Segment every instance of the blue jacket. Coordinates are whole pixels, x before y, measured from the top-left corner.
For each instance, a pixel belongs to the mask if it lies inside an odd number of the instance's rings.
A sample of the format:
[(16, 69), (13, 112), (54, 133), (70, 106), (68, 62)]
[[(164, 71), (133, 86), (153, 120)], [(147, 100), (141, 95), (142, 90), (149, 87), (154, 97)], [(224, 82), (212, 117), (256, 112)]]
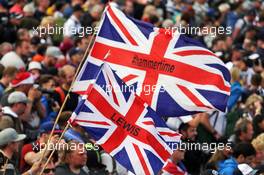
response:
[(221, 164), (221, 167), (220, 165), (218, 172), (220, 173), (218, 174), (225, 175), (232, 175), (235, 169), (236, 170), (238, 166), (238, 165), (237, 161), (232, 157), (229, 159), (225, 160), (223, 164)]
[(243, 92), (243, 89), (240, 83), (238, 82), (234, 82), (231, 86), (231, 93), (227, 103), (228, 112), (229, 111), (235, 106), (236, 102), (237, 103)]

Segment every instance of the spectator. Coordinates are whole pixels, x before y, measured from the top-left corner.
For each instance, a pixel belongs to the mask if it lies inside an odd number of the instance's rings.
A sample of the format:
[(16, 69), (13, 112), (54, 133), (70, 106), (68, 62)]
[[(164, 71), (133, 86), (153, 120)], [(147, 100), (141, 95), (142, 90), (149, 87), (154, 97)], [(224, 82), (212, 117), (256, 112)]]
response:
[[(204, 162), (205, 164), (205, 154), (200, 150), (192, 149), (193, 147), (189, 150), (186, 150), (185, 152), (185, 156), (183, 162), (186, 167), (187, 171), (193, 175), (199, 175), (200, 173), (201, 166)], [(190, 144), (196, 143), (194, 144), (199, 144), (196, 140), (197, 133), (196, 128), (187, 123), (182, 123), (179, 128), (179, 133), (182, 134), (182, 138), (183, 144), (192, 145)]]
[(85, 52), (89, 44), (91, 37), (92, 36), (88, 36), (84, 37), (79, 38), (81, 37), (79, 37), (75, 38), (74, 43), (74, 44), (76, 47), (76, 48), (80, 49)]
[(69, 52), (70, 62), (71, 60), (71, 65), (75, 67), (77, 69), (82, 60), (84, 52), (80, 49), (78, 48), (72, 48)]
[(7, 101), (9, 94), (13, 92), (14, 91), (20, 91), (26, 94), (28, 94), (33, 85), (34, 81), (32, 75), (28, 72), (18, 72), (15, 77), (11, 82), (11, 88), (6, 90), (2, 98), (1, 99), (1, 104), (4, 106), (8, 106), (8, 101)]
[(25, 112), (27, 104), (29, 101), (26, 95), (22, 92), (17, 91), (12, 93), (11, 93), (8, 98), (8, 103), (11, 105), (3, 107), (3, 115), (0, 121), (0, 130), (2, 130), (6, 128), (15, 128), (15, 130), (19, 133), (23, 133), (24, 131), (24, 127), (23, 129), (21, 115)]
[(253, 121), (254, 137), (254, 138), (258, 136), (260, 134), (264, 132), (264, 115), (262, 114), (260, 115), (258, 115), (254, 117)]
[(49, 6), (50, 2), (49, 0), (37, 0), (36, 3), (37, 7), (34, 17), (40, 21), (42, 20), (42, 19), (45, 15), (46, 11)]
[(40, 87), (42, 91), (41, 103), (44, 105), (46, 113), (45, 112), (45, 116), (41, 121), (41, 123), (48, 121), (53, 121), (57, 115), (58, 110), (59, 112), (60, 105), (59, 107), (59, 102), (54, 100), (55, 92), (55, 88), (56, 86), (54, 78), (52, 75), (45, 75), (45, 74), (41, 76), (39, 81)]
[(238, 68), (234, 67), (235, 68), (232, 68), (230, 72), (231, 72), (231, 93), (227, 103), (227, 107), (230, 112), (235, 106), (241, 97), (242, 93), (243, 93), (243, 89), (240, 83), (240, 70)]
[(256, 151), (256, 156), (253, 162), (253, 167), (262, 166), (263, 168), (264, 164), (263, 166), (264, 158), (264, 133), (263, 133), (259, 135), (251, 142)]
[(238, 43), (242, 41), (241, 40), (243, 41), (243, 35), (247, 29), (253, 25), (253, 22), (256, 16), (256, 12), (252, 9), (247, 11), (245, 16), (237, 21), (234, 28), (234, 29), (232, 36), (234, 41)]
[(230, 141), (236, 144), (242, 142), (246, 142), (248, 143), (252, 140), (253, 136), (253, 127), (252, 123), (249, 119), (245, 118), (240, 118), (237, 122), (234, 129), (235, 134), (231, 136)]
[(252, 94), (252, 95), (248, 97), (245, 104), (244, 115), (246, 114), (247, 118), (248, 116), (250, 120), (253, 120), (254, 119), (256, 115), (260, 115), (262, 111), (263, 98), (261, 96), (254, 94)]
[(72, 36), (77, 35), (80, 31), (81, 26), (80, 19), (83, 14), (83, 10), (81, 6), (79, 5), (75, 5), (73, 8), (73, 13), (71, 17), (65, 22), (64, 27), (65, 30), (64, 35), (66, 37), (74, 37)]
[(57, 64), (58, 59), (64, 58), (64, 56), (58, 47), (50, 46), (49, 46), (46, 51), (44, 61), (43, 59), (42, 66), (42, 73), (45, 74), (57, 75), (57, 69), (55, 68), (56, 62)]
[(28, 66), (28, 70), (32, 75), (35, 82), (37, 82), (41, 74), (41, 68), (42, 70), (41, 65), (40, 63), (35, 61), (31, 61)]
[(27, 136), (23, 134), (19, 134), (12, 128), (6, 128), (0, 132), (0, 155), (1, 159), (0, 166), (0, 172), (7, 175), (12, 175), (19, 174), (19, 172), (15, 163), (12, 161), (15, 156), (15, 155), (19, 153), (19, 142), (25, 139), (26, 137)]
[(217, 149), (215, 153), (213, 153), (213, 154), (209, 160), (206, 165), (206, 169), (211, 169), (216, 170), (218, 171), (220, 167), (223, 167), (224, 161), (230, 158), (233, 152), (233, 150), (231, 146), (232, 146), (231, 143), (229, 143), (225, 141), (223, 142), (218, 142), (220, 143), (224, 143), (225, 145), (224, 149)]
[[(76, 69), (73, 66), (69, 65), (64, 65), (59, 71), (60, 85), (55, 89), (56, 93), (55, 97), (54, 97), (57, 102), (58, 100), (60, 107), (66, 97), (72, 82), (75, 74)], [(78, 100), (78, 95), (71, 92), (70, 93), (70, 97), (68, 98), (72, 99), (66, 102), (64, 110), (65, 109), (73, 111), (77, 106)]]
[(17, 41), (15, 48), (15, 51), (12, 51), (7, 53), (3, 56), (1, 60), (1, 65), (2, 63), (5, 67), (12, 66), (13, 66), (19, 69), (24, 69), (25, 71), (26, 64), (28, 60), (27, 61), (30, 51), (30, 43), (27, 41)]
[(248, 164), (252, 163), (253, 160), (256, 154), (256, 152), (253, 146), (249, 143), (238, 143), (234, 148), (233, 156), (229, 159), (225, 160), (222, 167), (219, 168), (219, 173), (223, 175), (232, 175), (235, 170), (238, 166), (238, 164), (246, 163)]
[(9, 43), (7, 42), (3, 42), (0, 46), (0, 57), (4, 56), (5, 54), (12, 51), (13, 50), (13, 46)]
[[(79, 142), (75, 141), (70, 141), (68, 144), (68, 149), (65, 150), (65, 153), (63, 159), (63, 163), (56, 167), (55, 174), (56, 175), (66, 174), (69, 175), (88, 175), (88, 171), (87, 170), (86, 171), (84, 166), (86, 165), (87, 158), (87, 154), (85, 149), (84, 147), (76, 146), (76, 145), (80, 144)], [(76, 148), (77, 149), (72, 150), (70, 149), (74, 144)]]
[[(39, 133), (39, 138), (35, 141), (31, 143), (26, 144), (22, 147), (20, 163), (20, 171), (23, 172), (27, 171), (33, 164), (35, 162), (40, 160), (42, 156), (43, 152), (46, 148), (44, 147), (50, 148), (50, 147), (54, 148), (54, 144), (57, 143), (58, 139), (59, 139), (59, 135), (61, 132), (61, 130), (59, 130), (58, 126), (55, 127), (54, 134), (51, 138), (49, 147), (47, 144), (48, 142), (49, 134), (51, 133), (53, 126), (54, 123), (52, 122), (45, 122), (40, 126)], [(52, 151), (51, 149), (47, 149), (45, 153), (45, 155), (47, 155)]]
[(14, 78), (16, 73), (17, 73), (17, 69), (14, 67), (6, 67), (3, 72), (2, 77), (0, 81), (0, 99), (1, 99), (3, 95), (5, 90), (9, 85)]
[[(0, 166), (0, 170), (1, 174), (14, 175), (19, 174), (19, 172), (16, 165), (13, 160), (13, 158), (17, 158), (18, 157), (19, 149), (19, 145), (26, 137), (26, 135), (24, 134), (17, 134), (17, 132), (12, 128), (7, 128), (0, 132), (0, 155), (1, 159)], [(26, 175), (37, 174), (40, 170), (40, 164), (39, 162), (35, 162), (33, 166), (26, 172), (21, 175)]]
[(31, 38), (30, 39), (29, 31), (26, 29), (21, 28), (21, 30), (20, 28), (17, 32), (17, 39), (21, 41), (25, 41), (30, 42)]

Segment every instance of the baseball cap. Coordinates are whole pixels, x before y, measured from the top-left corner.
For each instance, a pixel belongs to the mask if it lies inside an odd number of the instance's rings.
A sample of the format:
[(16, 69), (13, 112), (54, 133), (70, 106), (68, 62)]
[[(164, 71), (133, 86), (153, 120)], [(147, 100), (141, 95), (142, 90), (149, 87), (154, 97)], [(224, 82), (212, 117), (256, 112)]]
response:
[(71, 57), (74, 55), (79, 53), (83, 53), (83, 50), (79, 48), (72, 48), (71, 50), (70, 48), (69, 55)]
[(26, 137), (26, 135), (24, 134), (18, 134), (15, 129), (11, 128), (7, 128), (3, 130), (0, 133), (0, 146), (5, 145), (11, 142), (16, 142), (24, 140)]
[(68, 129), (65, 133), (64, 138), (66, 141), (74, 140), (80, 142), (80, 143), (84, 143), (84, 142), (80, 134), (72, 129)]
[(11, 85), (12, 87), (16, 87), (20, 85), (29, 84), (34, 84), (34, 80), (32, 75), (30, 74), (32, 73), (26, 72), (20, 72), (16, 74), (15, 78), (11, 81)]
[(14, 91), (16, 92), (12, 92), (8, 97), (8, 102), (9, 104), (22, 103), (28, 103), (28, 101), (29, 101), (27, 97), (24, 93), (19, 91)]
[(28, 71), (35, 69), (41, 70), (41, 64), (39, 62), (35, 61), (31, 61), (28, 66)]
[(46, 56), (51, 56), (56, 58), (60, 58), (58, 59), (63, 58), (64, 58), (64, 56), (59, 48), (54, 46), (49, 46), (46, 51), (46, 55), (45, 53)]
[[(44, 133), (51, 133), (52, 130), (54, 125), (54, 122), (47, 121), (49, 122), (45, 122), (40, 125), (39, 131), (41, 134)], [(62, 133), (62, 131), (60, 130), (58, 125), (56, 125), (54, 131), (54, 133)]]
[(255, 175), (258, 171), (259, 170), (255, 170), (247, 164), (243, 163), (245, 164), (239, 164), (238, 167), (239, 171), (240, 170), (243, 175)]

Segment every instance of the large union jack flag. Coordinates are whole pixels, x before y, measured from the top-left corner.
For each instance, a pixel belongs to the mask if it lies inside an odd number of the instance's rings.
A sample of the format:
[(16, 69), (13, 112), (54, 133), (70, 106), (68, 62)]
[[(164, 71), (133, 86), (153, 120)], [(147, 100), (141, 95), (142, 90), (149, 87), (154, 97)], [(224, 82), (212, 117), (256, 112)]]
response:
[(223, 62), (210, 51), (202, 46), (199, 42), (169, 30), (157, 28), (150, 24), (136, 20), (127, 16), (110, 3), (106, 8), (99, 31), (97, 35), (92, 49), (77, 78), (77, 80), (73, 86), (73, 91), (81, 94), (86, 90), (91, 80), (95, 78), (103, 62), (106, 61), (122, 80), (129, 86), (133, 86), (137, 94), (144, 100), (161, 116), (170, 117), (187, 115), (202, 111), (220, 110), (225, 111), (226, 105), (230, 91), (230, 74)]
[(136, 174), (157, 174), (162, 167), (166, 160), (170, 157), (171, 153), (172, 144), (177, 144), (180, 140), (180, 135), (169, 129), (164, 122), (152, 109), (130, 90), (128, 88), (116, 74), (111, 70), (109, 66), (104, 65), (97, 77), (96, 82), (91, 84), (83, 98), (70, 119), (70, 122), (74, 122), (81, 126), (95, 139), (97, 144), (101, 145), (104, 150), (112, 155), (116, 160), (130, 171)]

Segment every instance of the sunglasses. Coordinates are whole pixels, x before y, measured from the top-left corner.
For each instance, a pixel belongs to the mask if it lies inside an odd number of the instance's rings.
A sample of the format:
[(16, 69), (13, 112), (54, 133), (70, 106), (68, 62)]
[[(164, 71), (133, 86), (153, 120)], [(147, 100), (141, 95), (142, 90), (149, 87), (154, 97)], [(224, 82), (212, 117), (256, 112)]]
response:
[(44, 169), (43, 173), (46, 173), (55, 172), (55, 169)]

